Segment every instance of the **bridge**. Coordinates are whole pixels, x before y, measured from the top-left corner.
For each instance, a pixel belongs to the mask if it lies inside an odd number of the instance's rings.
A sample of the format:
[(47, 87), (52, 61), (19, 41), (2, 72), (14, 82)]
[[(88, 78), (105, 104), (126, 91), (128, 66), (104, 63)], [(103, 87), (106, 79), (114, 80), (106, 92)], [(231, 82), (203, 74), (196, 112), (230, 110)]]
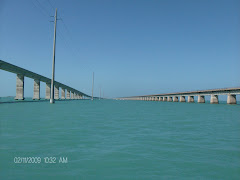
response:
[(187, 102), (191, 103), (194, 102), (194, 97), (197, 96), (198, 98), (198, 103), (205, 103), (205, 96), (211, 96), (210, 101), (211, 104), (217, 104), (219, 103), (218, 96), (221, 95), (227, 95), (227, 104), (235, 104), (237, 103), (236, 96), (238, 94), (240, 94), (240, 88), (224, 88), (222, 89), (217, 89), (205, 90), (195, 91), (181, 92), (173, 93), (159, 94), (151, 95), (135, 96), (119, 98), (116, 99), (119, 100), (135, 100), (154, 101), (159, 101), (178, 102), (186, 102), (186, 96), (187, 98)]
[[(33, 100), (40, 100), (40, 82), (45, 82), (46, 84), (46, 92), (45, 99), (50, 99), (51, 85), (51, 79), (46, 77), (30, 71), (14, 65), (6, 62), (2, 60), (0, 60), (0, 69), (10, 72), (15, 73), (16, 75), (16, 93), (15, 100), (24, 100), (24, 77), (26, 77), (30, 78), (34, 80), (33, 91)], [(61, 83), (56, 81), (54, 81), (54, 99), (57, 100), (59, 99), (59, 92), (59, 88), (61, 88), (61, 97), (60, 99), (79, 99), (90, 98), (90, 96), (80, 91)]]
[[(219, 104), (218, 95), (227, 95), (227, 104), (236, 104), (237, 102), (236, 95), (240, 94), (240, 88), (238, 87), (236, 88), (230, 88), (216, 89), (204, 90), (194, 91), (180, 92), (172, 93), (158, 94), (150, 95), (136, 96), (117, 98), (115, 99), (120, 100), (133, 100), (156, 101), (180, 102), (186, 102), (186, 96), (187, 98), (187, 102), (191, 103), (194, 102), (194, 97), (197, 96), (198, 98), (197, 103), (205, 103), (205, 96), (211, 96), (210, 101), (211, 104)], [(51, 93), (51, 79), (46, 77), (30, 71), (14, 65), (6, 62), (0, 59), (0, 69), (17, 74), (16, 75), (16, 93), (15, 100), (24, 100), (24, 77), (30, 78), (34, 80), (33, 91), (33, 100), (40, 100), (40, 82), (46, 82), (46, 92), (45, 99), (50, 99)], [(92, 97), (80, 91), (68, 86), (54, 80), (54, 99), (56, 100), (63, 99), (61, 100), (68, 99), (80, 99), (89, 98)], [(61, 88), (61, 98), (59, 98), (59, 88)], [(95, 99), (99, 97), (94, 97)]]

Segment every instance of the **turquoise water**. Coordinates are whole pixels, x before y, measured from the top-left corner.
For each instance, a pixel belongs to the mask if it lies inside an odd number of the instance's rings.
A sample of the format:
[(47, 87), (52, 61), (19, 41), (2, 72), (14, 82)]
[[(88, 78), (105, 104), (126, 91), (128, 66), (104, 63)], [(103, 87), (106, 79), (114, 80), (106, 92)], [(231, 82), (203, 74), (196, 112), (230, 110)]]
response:
[[(25, 103), (0, 103), (0, 179), (25, 179), (57, 179), (97, 179), (117, 179), (121, 180), (128, 179), (144, 180), (159, 179), (240, 179), (240, 105), (184, 103), (143, 101), (130, 101), (100, 100), (93, 101), (85, 100), (59, 101), (52, 105), (48, 101), (36, 103), (29, 102)], [(20, 163), (20, 159), (25, 157), (40, 157), (41, 163)], [(67, 158), (67, 162), (59, 162), (60, 158)]]

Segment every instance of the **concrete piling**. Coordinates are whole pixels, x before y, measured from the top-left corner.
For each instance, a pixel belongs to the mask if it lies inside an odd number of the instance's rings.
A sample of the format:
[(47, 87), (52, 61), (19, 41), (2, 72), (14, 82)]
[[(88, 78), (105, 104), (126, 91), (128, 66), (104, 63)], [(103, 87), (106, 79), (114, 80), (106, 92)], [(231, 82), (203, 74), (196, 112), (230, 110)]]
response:
[(70, 99), (70, 90), (67, 89), (67, 92), (66, 99)]
[(45, 99), (50, 99), (50, 93), (51, 87), (51, 83), (46, 83), (46, 92)]
[(186, 102), (185, 96), (180, 96), (180, 102)]
[(236, 104), (237, 103), (236, 99), (236, 95), (230, 94), (228, 94), (227, 100), (227, 104)]
[(40, 98), (40, 81), (36, 79), (34, 79), (34, 87), (33, 100), (39, 100)]
[(205, 96), (198, 95), (198, 103), (205, 103)]
[(210, 103), (213, 104), (218, 104), (219, 103), (218, 99), (218, 95), (211, 95)]
[(65, 96), (65, 89), (64, 88), (60, 88), (62, 89), (61, 92), (61, 99), (64, 99), (62, 100), (66, 99)]
[(15, 99), (18, 100), (24, 100), (24, 76), (20, 74), (17, 74), (16, 81), (16, 95)]
[(172, 102), (172, 97), (170, 95), (168, 98), (168, 102)]
[(59, 99), (59, 86), (56, 86), (55, 84), (54, 89), (54, 99), (57, 100)]
[(190, 103), (194, 102), (194, 96), (188, 96), (188, 102)]
[(178, 96), (174, 96), (173, 98), (173, 102), (178, 102)]

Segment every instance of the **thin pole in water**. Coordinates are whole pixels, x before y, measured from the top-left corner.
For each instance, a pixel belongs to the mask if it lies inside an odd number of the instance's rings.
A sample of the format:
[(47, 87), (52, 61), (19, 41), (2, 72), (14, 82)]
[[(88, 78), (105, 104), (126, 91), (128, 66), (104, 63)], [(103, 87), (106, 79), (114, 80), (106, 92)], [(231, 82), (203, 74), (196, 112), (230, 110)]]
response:
[(52, 73), (51, 88), (51, 94), (50, 103), (53, 104), (54, 102), (54, 86), (55, 70), (55, 56), (56, 40), (56, 33), (57, 17), (57, 9), (56, 7), (55, 16), (55, 21), (54, 30), (54, 34), (53, 49), (53, 60), (52, 69)]
[(92, 101), (93, 99), (93, 95), (94, 83), (94, 73), (93, 71), (93, 75), (92, 88)]

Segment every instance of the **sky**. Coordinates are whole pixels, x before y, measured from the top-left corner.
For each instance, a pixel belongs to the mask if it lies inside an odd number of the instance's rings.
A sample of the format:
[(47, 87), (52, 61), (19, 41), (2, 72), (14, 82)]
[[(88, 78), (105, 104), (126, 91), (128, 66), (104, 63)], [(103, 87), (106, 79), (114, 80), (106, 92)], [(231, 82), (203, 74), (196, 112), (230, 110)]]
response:
[[(99, 97), (100, 87), (105, 97), (119, 97), (198, 90), (232, 87), (240, 87), (240, 81), (240, 0), (115, 0), (0, 0), (0, 59), (7, 62), (50, 78), (52, 69), (53, 39), (54, 26), (52, 17), (58, 7), (56, 51), (56, 61), (55, 80), (91, 95), (92, 87), (92, 73), (95, 73), (94, 95)], [(16, 74), (0, 70), (0, 96), (15, 96), (16, 90)], [(33, 80), (25, 77), (25, 97), (33, 97)], [(45, 83), (41, 83), (41, 97), (45, 97)]]

